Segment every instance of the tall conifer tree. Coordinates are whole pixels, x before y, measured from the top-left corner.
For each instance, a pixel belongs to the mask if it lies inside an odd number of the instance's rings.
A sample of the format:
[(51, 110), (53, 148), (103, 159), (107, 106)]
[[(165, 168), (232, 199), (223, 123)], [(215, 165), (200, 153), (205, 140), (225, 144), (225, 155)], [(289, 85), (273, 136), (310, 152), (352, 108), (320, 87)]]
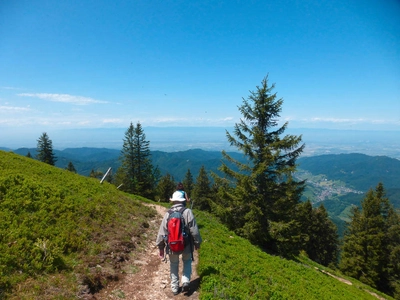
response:
[(191, 169), (188, 169), (182, 182), (183, 186), (184, 184), (185, 192), (190, 196), (188, 197), (192, 197), (192, 193), (194, 186), (194, 182), (192, 174), (190, 170)]
[(345, 234), (344, 239), (343, 250), (341, 256), (340, 268), (346, 274), (382, 291), (391, 295), (400, 295), (400, 291), (398, 282), (399, 278), (400, 246), (400, 239), (398, 235), (400, 232), (399, 223), (400, 219), (398, 214), (394, 210), (389, 201), (385, 196), (383, 184), (379, 183), (375, 190), (369, 190), (361, 204), (362, 210), (355, 206), (352, 211), (351, 221)]
[[(231, 228), (254, 243), (272, 251), (277, 252), (283, 255), (288, 254), (298, 242), (299, 230), (294, 217), (295, 209), (300, 201), (301, 192), (304, 188), (304, 182), (298, 182), (293, 178), (293, 174), (296, 169), (296, 160), (303, 151), (304, 146), (301, 142), (301, 136), (288, 135), (282, 136), (288, 126), (287, 122), (279, 127), (278, 121), (282, 107), (283, 99), (278, 99), (276, 93), (272, 92), (276, 85), (268, 86), (268, 75), (262, 81), (255, 91), (250, 93), (248, 99), (243, 99), (243, 104), (238, 108), (242, 115), (240, 122), (235, 124), (233, 134), (226, 132), (228, 141), (248, 158), (248, 164), (238, 162), (223, 151), (223, 156), (229, 162), (235, 164), (238, 170), (231, 169), (227, 163), (223, 163), (220, 170), (225, 174), (225, 178), (219, 178), (217, 184), (224, 187), (219, 194), (220, 198), (215, 204), (215, 210), (222, 220), (226, 221)], [(227, 186), (234, 187), (226, 189)]]
[(327, 266), (330, 264), (337, 265), (338, 251), (339, 251), (338, 246), (339, 243), (336, 225), (329, 219), (328, 214), (323, 204), (316, 208), (313, 208), (310, 201), (306, 201), (299, 206), (298, 213), (298, 221), (301, 227), (301, 232), (303, 243), (302, 249), (305, 250), (309, 258), (323, 265)]
[(211, 195), (210, 180), (208, 176), (205, 168), (203, 164), (200, 169), (194, 185), (192, 195), (193, 193), (192, 200), (193, 201), (195, 201), (196, 208), (202, 210), (210, 211), (210, 197)]
[(54, 166), (57, 159), (53, 152), (52, 142), (46, 132), (44, 132), (39, 138), (37, 141), (37, 159), (40, 161)]
[(169, 202), (169, 200), (175, 190), (176, 186), (173, 176), (168, 173), (161, 177), (161, 178), (157, 186), (157, 192), (158, 200), (164, 202)]
[(117, 171), (116, 178), (117, 185), (123, 184), (120, 188), (127, 192), (141, 195), (145, 197), (152, 198), (154, 197), (154, 192), (156, 180), (156, 169), (153, 168), (150, 156), (151, 155), (149, 145), (149, 141), (147, 141), (141, 124), (138, 121), (136, 127), (131, 123), (125, 134), (125, 138), (123, 140), (123, 146), (120, 157), (121, 165)]

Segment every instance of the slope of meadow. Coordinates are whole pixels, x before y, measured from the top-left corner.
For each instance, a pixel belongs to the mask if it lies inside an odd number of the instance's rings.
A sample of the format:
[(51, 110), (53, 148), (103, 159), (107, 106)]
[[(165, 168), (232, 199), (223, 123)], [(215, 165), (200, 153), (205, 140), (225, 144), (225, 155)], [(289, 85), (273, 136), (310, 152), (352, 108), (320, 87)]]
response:
[(338, 272), (319, 265), (303, 256), (299, 257), (297, 261), (289, 260), (267, 254), (256, 247), (252, 246), (248, 241), (235, 235), (223, 226), (212, 216), (203, 212), (195, 211), (196, 217), (204, 242), (200, 250), (200, 258), (198, 272), (201, 279), (200, 299), (306, 299), (393, 299), (365, 285), (354, 279), (346, 277)]
[(118, 265), (127, 259), (130, 251), (134, 251), (136, 245), (133, 240), (139, 239), (148, 227), (147, 219), (155, 214), (154, 210), (142, 205), (140, 201), (117, 190), (114, 186), (107, 183), (100, 184), (98, 180), (85, 177), (16, 154), (0, 151), (0, 298), (25, 299), (73, 299), (88, 293), (92, 293), (99, 289), (109, 281), (118, 279)]
[[(108, 183), (100, 184), (98, 180), (81, 176), (16, 154), (0, 151), (0, 299), (80, 299), (103, 288), (110, 281), (118, 280), (130, 255), (154, 240), (155, 236), (147, 237), (146, 232), (156, 212), (140, 203), (145, 199), (124, 194)], [(209, 214), (194, 210), (204, 242), (199, 253), (198, 273), (201, 279), (199, 299), (392, 299), (353, 279), (345, 277), (335, 270), (330, 270), (300, 256), (297, 261), (288, 260), (267, 254), (228, 230)]]

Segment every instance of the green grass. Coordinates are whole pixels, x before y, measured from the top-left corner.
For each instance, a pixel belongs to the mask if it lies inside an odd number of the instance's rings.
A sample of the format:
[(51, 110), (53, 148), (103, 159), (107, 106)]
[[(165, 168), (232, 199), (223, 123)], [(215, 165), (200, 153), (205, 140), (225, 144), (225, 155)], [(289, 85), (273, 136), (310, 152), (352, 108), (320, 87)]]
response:
[[(0, 299), (79, 299), (84, 289), (94, 292), (112, 280), (118, 279), (121, 261), (128, 258), (129, 252), (140, 251), (131, 240), (132, 236), (143, 245), (150, 218), (154, 217), (155, 211), (141, 204), (150, 200), (124, 194), (108, 183), (100, 184), (98, 180), (81, 176), (22, 156), (0, 151)], [(201, 278), (200, 299), (377, 299), (365, 290), (383, 295), (355, 280), (347, 278), (335, 271), (323, 267), (302, 256), (296, 262), (269, 255), (228, 230), (209, 214), (194, 210), (204, 242), (201, 247), (198, 271)], [(353, 285), (348, 285), (320, 271), (325, 270), (334, 275), (351, 281)], [(120, 290), (115, 290), (115, 297), (124, 297)], [(159, 204), (169, 206), (168, 202)], [(384, 299), (392, 299), (384, 295)]]
[[(256, 247), (252, 246), (248, 241), (237, 236), (219, 223), (215, 218), (204, 212), (195, 211), (196, 219), (200, 227), (201, 234), (204, 241), (200, 250), (200, 259), (198, 269), (201, 281), (200, 299), (339, 299), (377, 299), (365, 290), (383, 295), (375, 290), (353, 279), (348, 278), (333, 270), (328, 269), (315, 263), (303, 256), (297, 261), (286, 260), (279, 257), (268, 255)], [(345, 283), (320, 271), (325, 270), (331, 274), (352, 281), (352, 286)], [(385, 295), (385, 299), (392, 299)]]
[(148, 229), (148, 219), (155, 214), (154, 210), (142, 205), (140, 201), (117, 190), (114, 186), (107, 183), (100, 184), (98, 180), (85, 177), (15, 154), (0, 151), (0, 298), (23, 299), (75, 299), (86, 288), (95, 291), (108, 281), (118, 278), (116, 255), (121, 260), (127, 259), (128, 252), (136, 248), (131, 240), (132, 236), (139, 237)]

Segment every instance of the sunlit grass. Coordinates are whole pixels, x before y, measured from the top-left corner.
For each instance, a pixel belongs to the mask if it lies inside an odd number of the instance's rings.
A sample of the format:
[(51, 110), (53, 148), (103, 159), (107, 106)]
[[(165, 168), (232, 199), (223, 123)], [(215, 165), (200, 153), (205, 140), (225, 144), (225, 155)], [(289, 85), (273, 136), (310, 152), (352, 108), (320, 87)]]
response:
[[(114, 267), (117, 255), (119, 260), (129, 259), (127, 252), (134, 250), (136, 246), (131, 240), (132, 236), (139, 237), (148, 229), (148, 219), (155, 215), (155, 211), (141, 204), (140, 200), (119, 191), (114, 186), (107, 183), (100, 184), (98, 180), (81, 176), (22, 156), (0, 151), (0, 290), (1, 296), (13, 299), (73, 299), (88, 290), (92, 292), (106, 284), (107, 278), (115, 278), (119, 276)], [(100, 272), (98, 266), (102, 266)]]
[[(299, 261), (293, 261), (274, 256), (268, 255), (242, 238), (229, 231), (210, 215), (199, 211), (194, 211), (199, 225), (204, 242), (200, 250), (200, 260), (198, 268), (198, 272), (201, 278), (201, 284), (200, 299), (207, 299), (377, 299), (366, 290), (382, 295), (378, 292), (354, 279), (344, 278), (351, 281), (351, 286), (321, 271), (325, 270), (332, 275), (343, 277), (340, 272), (323, 267), (303, 256), (299, 257)], [(387, 300), (392, 298), (383, 295)]]

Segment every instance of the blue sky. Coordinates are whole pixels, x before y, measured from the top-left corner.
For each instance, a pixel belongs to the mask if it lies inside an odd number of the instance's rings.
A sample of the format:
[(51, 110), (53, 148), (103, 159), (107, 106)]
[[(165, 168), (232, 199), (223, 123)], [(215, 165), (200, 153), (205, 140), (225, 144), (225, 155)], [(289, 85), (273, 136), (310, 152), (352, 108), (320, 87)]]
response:
[(212, 126), (231, 127), (241, 116), (237, 108), (268, 73), (270, 83), (276, 83), (275, 91), (284, 101), (281, 114), (281, 121), (289, 121), (289, 127), (365, 130), (400, 130), (400, 2), (396, 0), (330, 1), (126, 1), (82, 0), (76, 1), (4, 0), (0, 5), (0, 144), (4, 144), (10, 136), (25, 138), (33, 136), (37, 139), (43, 131), (50, 133), (60, 129), (127, 128), (131, 122), (139, 122), (144, 126)]

